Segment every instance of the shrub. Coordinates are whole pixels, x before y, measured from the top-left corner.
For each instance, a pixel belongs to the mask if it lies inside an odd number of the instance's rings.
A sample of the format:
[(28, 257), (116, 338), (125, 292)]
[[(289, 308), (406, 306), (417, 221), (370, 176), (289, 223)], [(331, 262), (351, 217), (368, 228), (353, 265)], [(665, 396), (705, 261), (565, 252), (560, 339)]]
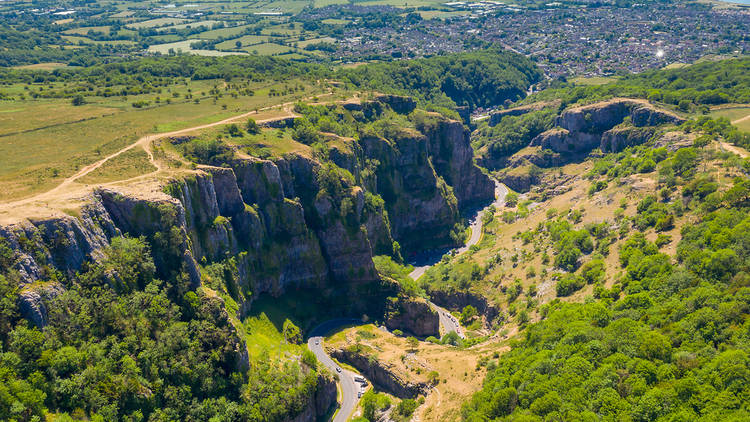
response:
[(557, 296), (563, 297), (571, 295), (582, 288), (587, 284), (582, 277), (571, 274), (566, 274), (563, 278), (559, 280), (556, 286), (556, 290)]
[(249, 134), (254, 135), (260, 134), (261, 133), (261, 129), (254, 119), (248, 119), (245, 128)]
[(412, 415), (416, 409), (418, 405), (417, 401), (410, 399), (403, 399), (396, 407), (396, 411), (399, 415), (403, 416), (408, 417)]

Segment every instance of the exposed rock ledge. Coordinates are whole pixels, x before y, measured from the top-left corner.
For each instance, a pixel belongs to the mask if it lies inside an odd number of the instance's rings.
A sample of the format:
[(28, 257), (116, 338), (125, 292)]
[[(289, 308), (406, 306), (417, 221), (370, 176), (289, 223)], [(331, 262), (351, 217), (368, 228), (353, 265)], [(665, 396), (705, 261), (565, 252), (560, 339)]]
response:
[(566, 110), (556, 119), (556, 127), (541, 134), (532, 140), (530, 146), (538, 146), (560, 153), (585, 153), (599, 146), (603, 151), (611, 151), (616, 152), (629, 146), (644, 142), (650, 138), (644, 130), (630, 130), (626, 133), (622, 128), (615, 128), (629, 118), (634, 128), (651, 127), (666, 124), (678, 124), (685, 122), (683, 118), (669, 111), (657, 109), (645, 100), (618, 98)]
[(381, 361), (376, 358), (358, 353), (356, 351), (347, 349), (336, 349), (331, 352), (331, 356), (338, 360), (345, 362), (353, 366), (375, 385), (381, 389), (400, 398), (415, 398), (420, 395), (425, 395), (430, 391), (431, 387), (428, 383), (414, 383), (404, 379), (398, 374), (393, 371), (393, 365)]
[(398, 329), (413, 334), (418, 337), (439, 336), (439, 316), (437, 312), (429, 306), (426, 300), (400, 296), (389, 304), (387, 311), (385, 325), (390, 330)]

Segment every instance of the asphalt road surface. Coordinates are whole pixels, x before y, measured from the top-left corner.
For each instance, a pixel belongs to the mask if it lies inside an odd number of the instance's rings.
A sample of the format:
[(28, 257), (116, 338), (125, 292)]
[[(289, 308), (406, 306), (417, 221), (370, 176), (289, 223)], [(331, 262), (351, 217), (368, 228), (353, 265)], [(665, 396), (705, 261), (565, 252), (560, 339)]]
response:
[[(471, 232), (471, 236), (465, 245), (455, 249), (455, 254), (458, 255), (468, 251), (470, 247), (476, 244), (480, 241), (483, 227), (482, 216), (483, 212), (488, 209), (491, 204), (498, 208), (504, 205), (506, 196), (509, 192), (508, 188), (502, 183), (495, 181), (495, 201), (483, 209), (477, 212), (470, 221)], [(466, 338), (459, 323), (447, 310), (431, 302), (430, 304), (439, 314), (440, 327), (443, 329), (442, 335), (454, 330), (461, 338)], [(443, 254), (435, 253), (429, 263), (418, 266), (409, 274), (412, 279), (417, 280), (432, 266), (441, 260)]]
[(460, 338), (465, 338), (463, 331), (458, 321), (451, 315), (449, 311), (431, 302), (428, 303), (439, 313), (440, 326), (442, 329), (441, 336), (446, 334), (451, 331), (456, 332)]
[(338, 319), (325, 322), (318, 326), (311, 332), (311, 336), (308, 340), (308, 347), (315, 355), (320, 363), (327, 367), (330, 371), (338, 376), (342, 394), (342, 400), (339, 410), (333, 419), (333, 422), (345, 422), (353, 412), (359, 400), (358, 393), (361, 388), (361, 384), (354, 381), (355, 374), (352, 372), (340, 367), (328, 356), (323, 347), (324, 335), (336, 328), (347, 325), (361, 323), (361, 321), (353, 319)]
[[(354, 319), (336, 319), (321, 324), (311, 331), (311, 336), (308, 340), (308, 347), (315, 355), (320, 363), (326, 367), (333, 373), (338, 375), (343, 397), (339, 410), (333, 418), (333, 422), (345, 422), (350, 417), (358, 402), (358, 393), (361, 389), (361, 385), (354, 380), (354, 373), (338, 366), (327, 354), (323, 347), (324, 335), (336, 328), (347, 325), (361, 323), (361, 321)], [(464, 253), (472, 246), (478, 243), (481, 238), (482, 230), (482, 214), (489, 206), (481, 210), (470, 220), (471, 236), (465, 245), (455, 249), (456, 254)], [(465, 338), (459, 323), (447, 310), (429, 302), (439, 314), (440, 324), (445, 333), (455, 331), (461, 338)], [(436, 253), (431, 256), (428, 264), (417, 267), (409, 274), (415, 281), (424, 274), (427, 269), (439, 262), (442, 257), (443, 253)], [(498, 207), (504, 205), (505, 198), (509, 191), (505, 185), (495, 181), (495, 200), (491, 205)]]
[[(470, 247), (478, 243), (481, 238), (483, 224), (481, 216), (486, 209), (491, 205), (498, 207), (503, 206), (505, 202), (505, 198), (509, 191), (505, 185), (495, 180), (495, 201), (491, 204), (476, 213), (470, 221), (471, 232), (471, 236), (465, 245), (455, 249), (456, 255), (461, 254), (469, 250)], [(444, 254), (436, 253), (431, 258), (430, 262), (419, 266), (415, 266), (414, 270), (409, 274), (412, 279), (417, 280), (432, 266), (439, 262)]]

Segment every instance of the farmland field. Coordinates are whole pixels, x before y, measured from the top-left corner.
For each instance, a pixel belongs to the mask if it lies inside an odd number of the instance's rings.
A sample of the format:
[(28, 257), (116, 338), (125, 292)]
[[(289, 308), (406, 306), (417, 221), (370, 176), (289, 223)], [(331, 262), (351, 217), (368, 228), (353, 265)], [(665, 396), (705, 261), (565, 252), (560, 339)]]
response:
[(242, 53), (220, 52), (221, 51), (192, 49), (191, 45), (199, 41), (201, 41), (192, 39), (191, 40), (187, 40), (161, 44), (153, 45), (148, 48), (148, 51), (163, 54), (170, 54), (170, 50), (173, 50), (176, 54), (180, 52), (201, 55), (208, 56), (219, 56), (235, 54), (240, 54)]
[[(122, 148), (140, 137), (150, 133), (165, 132), (210, 123), (260, 108), (291, 101), (320, 92), (321, 88), (308, 85), (301, 81), (292, 80), (283, 82), (249, 83), (254, 95), (225, 96), (217, 99), (207, 97), (207, 91), (220, 81), (192, 81), (188, 87), (176, 86), (173, 92), (181, 98), (189, 88), (195, 95), (194, 100), (178, 98), (167, 104), (165, 95), (157, 104), (154, 95), (131, 96), (125, 100), (120, 97), (87, 97), (88, 104), (78, 107), (71, 105), (70, 100), (19, 100), (12, 102), (0, 102), (0, 181), (4, 188), (0, 194), (2, 200), (21, 197), (47, 189), (85, 165)], [(286, 94), (270, 96), (271, 89), (278, 92), (291, 85), (305, 86), (304, 90)], [(131, 103), (148, 100), (143, 108), (132, 108)]]
[(274, 55), (283, 54), (294, 50), (295, 49), (286, 46), (274, 43), (260, 43), (262, 44), (253, 45), (242, 48), (243, 50), (253, 54), (266, 55)]
[(236, 49), (236, 42), (240, 42), (243, 47), (259, 44), (269, 41), (272, 38), (268, 36), (250, 35), (246, 35), (241, 37), (232, 39), (219, 43), (215, 46), (217, 50), (225, 50)]
[(750, 132), (750, 106), (739, 106), (735, 107), (728, 107), (715, 110), (709, 114), (713, 117), (724, 117), (733, 122), (738, 121), (734, 125), (743, 130)]
[(223, 37), (226, 38), (241, 34), (250, 25), (240, 25), (238, 26), (221, 28), (221, 29), (210, 30), (193, 35), (191, 35), (191, 38), (195, 38), (206, 39), (211, 40)]
[(154, 28), (161, 27), (169, 25), (175, 25), (185, 23), (189, 21), (185, 19), (169, 18), (156, 18), (158, 19), (153, 19), (139, 22), (128, 25), (129, 28), (139, 29), (140, 28)]

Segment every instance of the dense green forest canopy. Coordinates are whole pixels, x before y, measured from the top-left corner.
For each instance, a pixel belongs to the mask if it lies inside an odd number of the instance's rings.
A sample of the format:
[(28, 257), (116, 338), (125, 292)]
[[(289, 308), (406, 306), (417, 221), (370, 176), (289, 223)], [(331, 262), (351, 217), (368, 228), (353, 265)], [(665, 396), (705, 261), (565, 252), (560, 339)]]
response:
[[(49, 276), (65, 284), (66, 290), (49, 301), (48, 323), (43, 332), (22, 319), (17, 301), (18, 289), (17, 274), (6, 270), (13, 255), (5, 241), (0, 244), (0, 386), (0, 420), (43, 420), (50, 411), (77, 420), (89, 418), (96, 421), (129, 420), (241, 420), (250, 421), (283, 420), (300, 412), (315, 389), (317, 377), (313, 358), (310, 366), (289, 360), (280, 367), (267, 358), (254, 361), (250, 369), (243, 368), (241, 357), (244, 341), (230, 321), (222, 300), (191, 289), (184, 273), (177, 271), (169, 275), (168, 282), (158, 279), (150, 244), (145, 238), (115, 238), (103, 252), (105, 257), (101, 263), (92, 264), (68, 280), (59, 273)], [(154, 246), (163, 250), (172, 248), (169, 241), (152, 240)]]
[(88, 92), (90, 87), (103, 88), (117, 86), (128, 86), (136, 90), (178, 82), (186, 79), (199, 80), (222, 79), (228, 82), (234, 79), (257, 80), (271, 80), (290, 79), (300, 77), (315, 79), (331, 75), (330, 69), (319, 65), (301, 63), (265, 56), (245, 56), (215, 57), (187, 56), (173, 57), (155, 57), (104, 64), (100, 64), (84, 68), (62, 68), (51, 71), (19, 69), (0, 69), (0, 80), (1, 84), (72, 82), (68, 89), (55, 91), (62, 96), (72, 96), (79, 92)]
[[(611, 288), (597, 285), (585, 303), (552, 302), (542, 309), (543, 320), (530, 326), (521, 338), (514, 342), (511, 351), (492, 364), (483, 387), (463, 409), (464, 421), (506, 420), (630, 420), (637, 421), (746, 420), (750, 415), (748, 400), (750, 393), (750, 319), (750, 274), (750, 182), (747, 177), (736, 177), (730, 186), (719, 188), (712, 174), (701, 172), (698, 164), (706, 155), (690, 147), (673, 153), (642, 148), (605, 156), (590, 176), (606, 175), (609, 180), (637, 172), (646, 160), (659, 161), (658, 170), (664, 185), (677, 190), (677, 197), (670, 201), (647, 195), (638, 205), (635, 217), (622, 219), (619, 236), (627, 238), (617, 252), (622, 271)], [(557, 296), (566, 296), (601, 278), (602, 267), (594, 260), (558, 281)], [(683, 226), (675, 255), (663, 252), (662, 236), (651, 242), (643, 232), (652, 228), (657, 232), (671, 228), (675, 217), (688, 214), (694, 223)], [(555, 221), (540, 229), (562, 239)], [(728, 157), (725, 165), (748, 166), (737, 158)], [(565, 267), (564, 254), (561, 249), (555, 260), (556, 266)], [(597, 236), (608, 228), (593, 226), (588, 231)], [(636, 156), (637, 160), (628, 161), (626, 156)]]
[(750, 58), (717, 61), (707, 61), (680, 68), (653, 70), (625, 77), (617, 81), (602, 85), (582, 86), (569, 85), (565, 87), (549, 89), (528, 97), (527, 102), (543, 99), (562, 99), (562, 106), (579, 102), (589, 102), (618, 96), (646, 98), (652, 101), (678, 106), (682, 111), (688, 111), (702, 105), (710, 105), (730, 103), (750, 103)]
[(531, 60), (512, 52), (491, 49), (478, 51), (452, 54), (421, 59), (364, 65), (353, 69), (344, 69), (339, 72), (340, 77), (360, 88), (412, 96), (424, 103), (443, 108), (455, 108), (455, 106), (467, 106), (471, 109), (498, 105), (508, 100), (515, 101), (523, 98), (528, 87), (541, 78), (541, 73)]

